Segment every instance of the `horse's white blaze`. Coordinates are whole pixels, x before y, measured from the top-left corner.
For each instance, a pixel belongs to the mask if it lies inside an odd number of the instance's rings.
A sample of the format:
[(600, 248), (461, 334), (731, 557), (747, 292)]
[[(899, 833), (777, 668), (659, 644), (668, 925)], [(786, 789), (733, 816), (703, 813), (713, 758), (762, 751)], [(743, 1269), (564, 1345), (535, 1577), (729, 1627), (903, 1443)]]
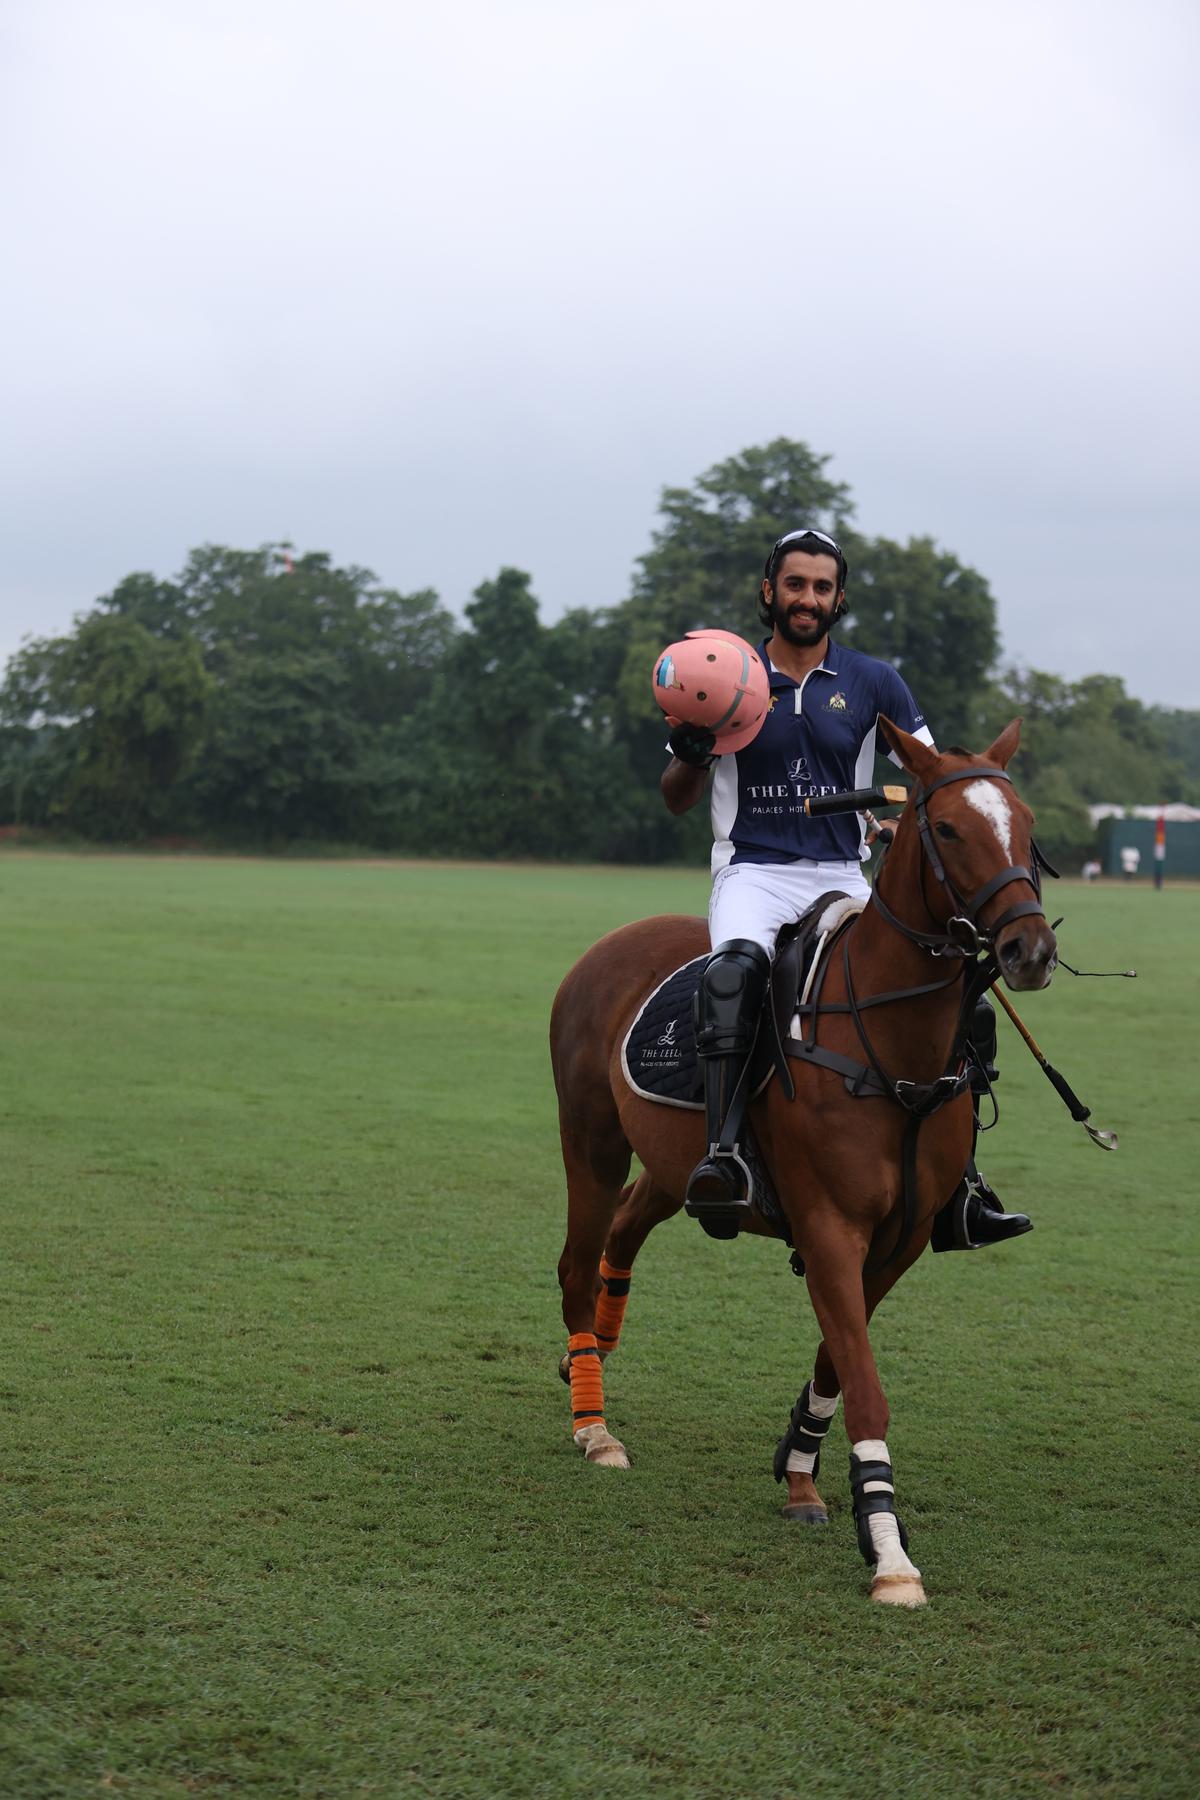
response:
[(992, 825), (1006, 857), (1011, 860), (1012, 826), (1011, 813), (1006, 795), (998, 784), (985, 780), (979, 780), (969, 784), (964, 791), (964, 799)]
[[(901, 1577), (920, 1583), (921, 1573), (910, 1560), (901, 1545), (897, 1520), (892, 1513), (869, 1514), (868, 1525), (876, 1556), (875, 1579)], [(881, 1440), (861, 1440), (852, 1446), (852, 1452), (860, 1461), (883, 1462), (890, 1465), (891, 1460), (885, 1442)], [(880, 1480), (867, 1482), (862, 1490), (866, 1493), (880, 1491), (895, 1492), (892, 1483)]]

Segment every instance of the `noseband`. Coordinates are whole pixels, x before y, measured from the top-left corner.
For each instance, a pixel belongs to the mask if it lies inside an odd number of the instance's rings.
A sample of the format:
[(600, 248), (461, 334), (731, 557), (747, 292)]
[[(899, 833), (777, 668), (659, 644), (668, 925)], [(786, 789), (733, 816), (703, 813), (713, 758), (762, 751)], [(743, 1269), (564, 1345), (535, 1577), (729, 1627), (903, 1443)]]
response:
[[(886, 921), (906, 938), (937, 956), (974, 957), (993, 950), (998, 932), (1019, 917), (1043, 914), (1040, 873), (1043, 868), (1052, 876), (1056, 874), (1031, 837), (1030, 844), (1032, 868), (1010, 864), (969, 897), (963, 895), (945, 869), (928, 818), (927, 801), (939, 788), (970, 779), (1012, 782), (1007, 772), (981, 765), (941, 775), (927, 787), (919, 784), (912, 799), (923, 856), (954, 908), (943, 933), (920, 933), (899, 920), (883, 902), (877, 881), (872, 892), (872, 901)], [(997, 892), (1020, 881), (1030, 885), (1036, 898), (1012, 904), (988, 927), (978, 922), (981, 909)]]

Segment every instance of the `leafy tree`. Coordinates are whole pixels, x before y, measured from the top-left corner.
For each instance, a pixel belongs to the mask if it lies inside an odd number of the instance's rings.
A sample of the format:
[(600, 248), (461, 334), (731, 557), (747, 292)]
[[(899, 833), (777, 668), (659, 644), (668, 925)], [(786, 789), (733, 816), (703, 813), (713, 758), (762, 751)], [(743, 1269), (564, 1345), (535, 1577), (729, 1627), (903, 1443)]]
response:
[(1131, 805), (1184, 797), (1187, 786), (1186, 770), (1171, 752), (1171, 738), (1154, 711), (1127, 694), (1119, 677), (1092, 676), (1075, 683), (1036, 669), (1010, 669), (982, 696), (980, 708), (988, 723), (981, 742), (1015, 715), (1022, 718), (1021, 747), (1012, 769), (1023, 795), (1037, 815), (1037, 834), (1049, 854), (1071, 862), (1088, 854), (1096, 840), (1086, 806), (1100, 801)]
[(189, 640), (156, 639), (135, 620), (95, 613), (80, 621), (71, 636), (28, 643), (11, 662), (2, 705), (3, 716), (27, 728), (51, 727), (41, 740), (59, 775), (50, 815), (89, 835), (140, 836), (162, 822), (166, 798), (198, 746), (210, 689), (197, 647)]
[(131, 575), (99, 603), (166, 640), (185, 637), (199, 644), (217, 692), (195, 774), (179, 791), (180, 821), (192, 829), (233, 834), (242, 840), (356, 836), (383, 829), (398, 810), (386, 804), (379, 786), (404, 780), (395, 737), (399, 724), (419, 709), (450, 659), (458, 628), (430, 590), (405, 595), (379, 586), (369, 569), (334, 566), (325, 554), (292, 555), (289, 546), (265, 545), (251, 552), (210, 545), (192, 552), (176, 582), (162, 583), (147, 575)]
[(469, 628), (456, 641), (453, 674), (442, 677), (436, 702), (444, 717), (455, 719), (452, 768), (445, 769), (447, 744), (427, 752), (430, 768), (419, 777), (428, 794), (431, 775), (440, 793), (440, 841), (464, 854), (562, 856), (588, 853), (583, 841), (612, 802), (612, 790), (599, 768), (612, 754), (611, 742), (587, 715), (587, 702), (569, 676), (572, 666), (568, 633), (543, 627), (527, 573), (503, 567), (495, 579), (481, 584), (465, 612)]
[(242, 841), (263, 842), (312, 837), (335, 840), (352, 836), (352, 819), (360, 804), (362, 726), (356, 716), (349, 672), (336, 657), (318, 650), (236, 659), (222, 678), (197, 768), (181, 797), (182, 813), (202, 829), (215, 829)]
[(1152, 707), (1148, 709), (1149, 722), (1181, 772), (1184, 790), (1180, 797), (1200, 804), (1200, 711)]
[(288, 546), (266, 545), (250, 552), (210, 544), (192, 552), (176, 582), (159, 582), (146, 573), (129, 576), (98, 603), (104, 609), (133, 619), (156, 636), (190, 637), (202, 646), (208, 667), (219, 672), (245, 657), (330, 653), (344, 660), (366, 714), (384, 721), (412, 703), (448, 654), (455, 637), (455, 624), (430, 589), (407, 595), (380, 587), (371, 571), (357, 566), (335, 567), (327, 555), (317, 552), (293, 557)]
[(807, 523), (838, 533), (852, 563), (845, 640), (900, 667), (925, 708), (938, 741), (982, 748), (1015, 712), (1026, 720), (1017, 778), (1039, 813), (1039, 834), (1051, 853), (1070, 855), (1091, 843), (1085, 802), (1200, 795), (1200, 714), (1143, 708), (1114, 677), (1070, 683), (1036, 670), (992, 672), (997, 645), (994, 606), (984, 578), (923, 536), (901, 543), (853, 534), (850, 493), (806, 445), (782, 438), (713, 466), (690, 487), (664, 490), (659, 524), (625, 601), (596, 611), (577, 608), (543, 625), (528, 574), (507, 566), (478, 588), (460, 624), (429, 590), (406, 594), (380, 586), (371, 571), (271, 543), (250, 551), (208, 544), (192, 552), (175, 580), (130, 574), (64, 637), (27, 643), (10, 661), (0, 693), (0, 807), (25, 818), (110, 837), (167, 828), (257, 844), (318, 837), (427, 854), (701, 861), (707, 850), (706, 808), (672, 819), (657, 792), (666, 735), (649, 690), (651, 664), (663, 645), (696, 625), (719, 625), (753, 637), (763, 553), (779, 534)]
[(926, 538), (914, 538), (905, 546), (887, 539), (857, 540), (848, 590), (851, 611), (838, 633), (851, 645), (892, 664), (902, 674), (924, 710), (938, 744), (971, 743), (982, 725), (977, 701), (999, 648), (994, 601), (984, 577)]

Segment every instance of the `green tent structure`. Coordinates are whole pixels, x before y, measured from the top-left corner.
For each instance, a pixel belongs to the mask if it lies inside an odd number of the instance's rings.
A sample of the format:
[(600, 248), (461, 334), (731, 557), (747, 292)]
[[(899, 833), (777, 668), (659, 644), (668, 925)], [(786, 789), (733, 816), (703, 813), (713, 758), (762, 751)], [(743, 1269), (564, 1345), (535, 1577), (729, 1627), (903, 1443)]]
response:
[(1156, 823), (1161, 811), (1165, 816), (1165, 878), (1200, 879), (1200, 809), (1181, 803), (1171, 803), (1162, 807), (1151, 805), (1124, 808), (1114, 805), (1095, 805), (1089, 808), (1097, 833), (1097, 855), (1105, 875), (1122, 877), (1121, 850), (1132, 845), (1141, 853), (1136, 880), (1153, 881)]

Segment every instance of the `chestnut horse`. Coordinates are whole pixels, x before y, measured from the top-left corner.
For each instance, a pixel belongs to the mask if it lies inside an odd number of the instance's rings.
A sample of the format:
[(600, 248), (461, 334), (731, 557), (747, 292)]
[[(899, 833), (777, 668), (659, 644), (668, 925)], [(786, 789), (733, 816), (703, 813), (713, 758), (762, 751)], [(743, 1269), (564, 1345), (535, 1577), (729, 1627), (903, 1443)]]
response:
[[(1020, 739), (1017, 719), (979, 759), (956, 748), (941, 755), (881, 717), (879, 730), (915, 783), (867, 906), (850, 925), (826, 964), (819, 1041), (857, 1066), (871, 1065), (887, 1091), (855, 1098), (842, 1070), (791, 1059), (795, 1099), (773, 1078), (750, 1105), (749, 1117), (803, 1266), (822, 1339), (785, 1443), (789, 1519), (822, 1524), (828, 1517), (813, 1481), (822, 1438), (841, 1393), (852, 1451), (851, 1479), (860, 1550), (873, 1569), (872, 1598), (901, 1605), (923, 1605), (925, 1595), (893, 1506), (894, 1483), (885, 1441), (889, 1414), (867, 1333), (872, 1310), (927, 1246), (934, 1214), (960, 1183), (973, 1146), (972, 1100), (955, 1071), (974, 997), (999, 974), (1014, 991), (1047, 986), (1056, 962), (1055, 938), (1042, 909), (1031, 816), (1004, 771)], [(635, 1256), (651, 1229), (681, 1209), (689, 1172), (703, 1152), (703, 1113), (652, 1103), (632, 1091), (622, 1070), (622, 1043), (643, 1002), (672, 971), (710, 948), (703, 919), (664, 915), (620, 928), (592, 947), (565, 977), (554, 1002), (550, 1036), (568, 1195), (567, 1235), (559, 1270), (576, 1443), (592, 1463), (628, 1469), (628, 1455), (604, 1423), (603, 1358), (615, 1348)], [(905, 1139), (916, 1092), (924, 1096), (924, 1108), (904, 1180)], [(635, 1182), (625, 1185), (633, 1152), (643, 1165)], [(771, 1233), (756, 1213), (750, 1228)]]

